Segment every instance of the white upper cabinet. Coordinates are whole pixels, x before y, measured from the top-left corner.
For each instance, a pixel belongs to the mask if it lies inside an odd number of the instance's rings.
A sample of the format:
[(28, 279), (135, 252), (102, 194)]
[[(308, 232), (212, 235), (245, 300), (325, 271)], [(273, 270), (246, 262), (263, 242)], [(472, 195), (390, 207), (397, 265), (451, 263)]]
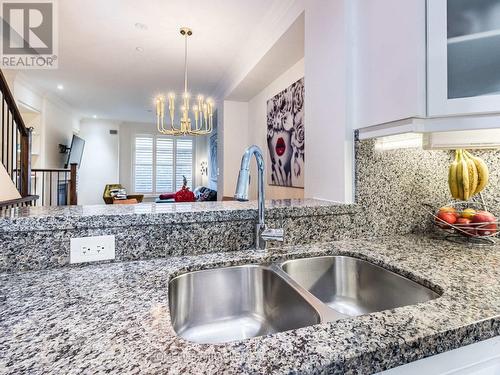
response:
[(353, 80), (352, 121), (355, 129), (362, 129), (366, 137), (410, 131), (427, 132), (491, 128), (500, 126), (500, 0), (353, 0), (352, 16), (353, 52), (352, 76)]
[(433, 116), (470, 114), (500, 112), (500, 0), (428, 0), (427, 5), (428, 49), (428, 115)]
[(353, 0), (353, 15), (353, 71), (354, 81), (352, 114), (355, 129), (415, 116), (426, 116), (426, 13), (425, 0)]

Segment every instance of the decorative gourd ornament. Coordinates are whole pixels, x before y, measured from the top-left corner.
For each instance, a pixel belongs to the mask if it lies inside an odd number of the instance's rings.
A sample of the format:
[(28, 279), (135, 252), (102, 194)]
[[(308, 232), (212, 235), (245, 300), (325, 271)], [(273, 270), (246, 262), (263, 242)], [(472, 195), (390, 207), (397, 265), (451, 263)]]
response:
[(189, 187), (187, 187), (187, 180), (185, 176), (183, 176), (183, 184), (182, 189), (175, 193), (175, 202), (195, 202), (195, 196), (193, 192), (189, 190)]

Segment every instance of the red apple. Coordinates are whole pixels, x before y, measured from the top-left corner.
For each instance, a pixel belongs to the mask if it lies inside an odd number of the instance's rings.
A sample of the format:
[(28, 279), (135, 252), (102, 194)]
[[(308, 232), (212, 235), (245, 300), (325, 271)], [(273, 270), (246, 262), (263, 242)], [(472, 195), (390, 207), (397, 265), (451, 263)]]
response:
[(472, 227), (471, 224), (472, 220), (468, 218), (463, 217), (459, 217), (461, 218), (458, 218), (455, 224), (460, 230), (456, 230), (460, 233), (464, 235), (471, 236), (475, 236), (476, 234), (476, 230), (473, 225)]
[(438, 212), (437, 217), (435, 220), (438, 226), (439, 226), (444, 229), (447, 229), (451, 227), (447, 224), (453, 224), (457, 221), (457, 217), (456, 213), (450, 212), (449, 212), (442, 211)]
[(489, 236), (494, 235), (497, 231), (497, 226), (496, 222), (497, 220), (494, 215), (486, 211), (479, 211), (472, 217), (472, 223), (474, 224), (477, 234), (481, 236)]
[(438, 213), (452, 213), (458, 218), (460, 216), (456, 209), (454, 207), (448, 206), (444, 206), (439, 209)]

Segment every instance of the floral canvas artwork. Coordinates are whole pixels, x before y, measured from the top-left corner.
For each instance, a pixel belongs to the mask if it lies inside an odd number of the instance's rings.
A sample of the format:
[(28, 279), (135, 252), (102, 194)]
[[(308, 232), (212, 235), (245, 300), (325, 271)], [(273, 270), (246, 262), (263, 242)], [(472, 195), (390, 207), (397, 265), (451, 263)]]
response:
[(268, 184), (289, 187), (304, 187), (304, 164), (305, 160), (304, 145), (304, 96), (305, 92), (304, 85), (304, 77), (267, 101), (267, 134), (268, 156)]
[(209, 164), (208, 169), (210, 181), (210, 188), (217, 191), (217, 181), (218, 177), (217, 172), (218, 171), (217, 152), (218, 145), (217, 144), (217, 138), (218, 136), (216, 132), (209, 138)]

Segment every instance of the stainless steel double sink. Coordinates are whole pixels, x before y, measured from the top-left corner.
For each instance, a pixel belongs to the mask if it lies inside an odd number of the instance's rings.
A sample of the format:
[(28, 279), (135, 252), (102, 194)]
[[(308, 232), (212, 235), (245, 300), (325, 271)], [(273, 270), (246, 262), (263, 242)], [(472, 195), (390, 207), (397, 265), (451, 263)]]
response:
[(436, 292), (409, 279), (364, 260), (346, 256), (320, 256), (264, 265), (246, 265), (191, 272), (176, 277), (169, 282), (169, 300), (172, 325), (178, 335), (192, 342), (217, 344), (285, 331), (359, 315), (425, 302), (440, 297)]

